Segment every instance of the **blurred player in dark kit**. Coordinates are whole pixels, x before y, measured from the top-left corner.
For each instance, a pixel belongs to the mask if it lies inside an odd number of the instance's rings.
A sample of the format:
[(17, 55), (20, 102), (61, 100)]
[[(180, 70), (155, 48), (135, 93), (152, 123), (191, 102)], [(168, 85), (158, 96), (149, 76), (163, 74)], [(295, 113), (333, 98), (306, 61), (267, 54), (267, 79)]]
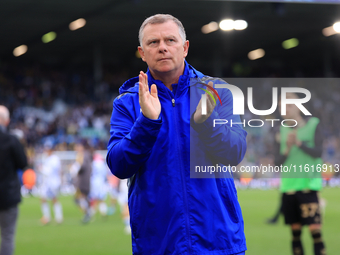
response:
[(7, 133), (7, 127), (10, 121), (10, 115), (8, 109), (4, 106), (0, 105), (0, 220), (1, 242), (0, 255), (9, 255), (13, 254), (14, 248), (14, 239), (18, 214), (18, 205), (21, 201), (20, 184), (17, 173), (18, 169), (24, 169), (27, 165), (27, 159), (23, 147), (17, 138)]
[(71, 167), (71, 171), (75, 177), (76, 195), (75, 200), (77, 204), (82, 210), (84, 212), (83, 223), (87, 223), (90, 221), (91, 217), (90, 196), (89, 198), (90, 190), (90, 181), (92, 170), (92, 158), (93, 160), (92, 150), (86, 140), (80, 142), (75, 145), (75, 151), (77, 152), (76, 157), (76, 161)]
[[(321, 222), (320, 207), (318, 193), (322, 187), (322, 180), (321, 173), (316, 171), (317, 167), (321, 167), (323, 162), (321, 158), (323, 142), (319, 118), (313, 117), (307, 119), (303, 118), (299, 109), (295, 104), (287, 104), (285, 119), (294, 119), (298, 124), (293, 128), (280, 126), (280, 133), (276, 135), (277, 145), (277, 150), (275, 162), (278, 165), (288, 166), (293, 165), (297, 167), (301, 165), (304, 169), (305, 165), (314, 170), (304, 171), (300, 172), (298, 168), (296, 173), (283, 173), (282, 177), (280, 190), (283, 194), (282, 199), (282, 211), (284, 215), (286, 224), (290, 225), (292, 233), (292, 250), (294, 255), (303, 255), (304, 252), (300, 237), (303, 225), (308, 225), (314, 244), (314, 255), (325, 255), (326, 253), (324, 244), (321, 233)], [(287, 98), (298, 99), (297, 95), (293, 93), (287, 93)], [(294, 126), (296, 122), (291, 121), (292, 123), (286, 125)]]

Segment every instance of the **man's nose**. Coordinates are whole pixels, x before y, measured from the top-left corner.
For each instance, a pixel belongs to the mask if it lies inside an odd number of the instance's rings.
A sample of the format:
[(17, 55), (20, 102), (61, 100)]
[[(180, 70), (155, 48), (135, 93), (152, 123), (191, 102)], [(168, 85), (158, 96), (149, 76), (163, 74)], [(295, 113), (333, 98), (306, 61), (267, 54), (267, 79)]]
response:
[(166, 43), (162, 40), (161, 42), (160, 40), (159, 47), (159, 52), (162, 53), (167, 52), (167, 47)]

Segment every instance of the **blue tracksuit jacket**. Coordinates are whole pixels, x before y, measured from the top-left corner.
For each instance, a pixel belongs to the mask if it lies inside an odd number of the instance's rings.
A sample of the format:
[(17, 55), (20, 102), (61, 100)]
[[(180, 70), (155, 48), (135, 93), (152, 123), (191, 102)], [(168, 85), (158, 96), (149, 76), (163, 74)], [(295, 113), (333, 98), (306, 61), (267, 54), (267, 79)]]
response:
[[(242, 160), (246, 150), (246, 133), (240, 125), (212, 127), (212, 119), (231, 119), (235, 122), (240, 121), (239, 116), (232, 115), (232, 95), (228, 89), (217, 89), (224, 106), (216, 105), (214, 112), (203, 124), (190, 123), (190, 117), (193, 113), (190, 109), (189, 95), (190, 89), (190, 78), (202, 78), (203, 74), (199, 72), (185, 62), (185, 70), (177, 85), (173, 85), (173, 93), (162, 82), (153, 79), (149, 71), (147, 72), (149, 85), (156, 84), (161, 105), (161, 114), (159, 120), (151, 120), (143, 116), (140, 109), (138, 90), (138, 76), (125, 82), (120, 89), (120, 95), (114, 100), (111, 120), (110, 139), (108, 145), (107, 163), (113, 174), (122, 179), (130, 177), (129, 198), (130, 221), (132, 232), (132, 246), (133, 254), (153, 255), (174, 254), (189, 254), (206, 255), (235, 254), (246, 250), (242, 213), (237, 198), (237, 193), (232, 178), (190, 178), (190, 135), (197, 137), (204, 133), (209, 135), (211, 139), (203, 139), (202, 143), (208, 148), (208, 153), (199, 151), (202, 146), (194, 146), (198, 151), (191, 154), (197, 156), (208, 165), (215, 165), (209, 157), (209, 153), (213, 153), (220, 163), (226, 165), (236, 165)], [(203, 94), (202, 90), (196, 89), (194, 93)]]

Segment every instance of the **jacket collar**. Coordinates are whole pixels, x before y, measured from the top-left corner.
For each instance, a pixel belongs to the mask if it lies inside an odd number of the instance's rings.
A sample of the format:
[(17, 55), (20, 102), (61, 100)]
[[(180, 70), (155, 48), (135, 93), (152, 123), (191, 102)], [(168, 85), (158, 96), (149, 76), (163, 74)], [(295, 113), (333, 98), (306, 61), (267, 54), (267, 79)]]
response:
[[(188, 64), (186, 60), (184, 60), (185, 62), (185, 67), (183, 75), (180, 76), (179, 80), (179, 84), (178, 88), (181, 90), (189, 86), (190, 82), (190, 78), (202, 78), (204, 75)], [(119, 89), (119, 94), (121, 94), (129, 91), (138, 93), (138, 87), (134, 86), (138, 83), (139, 79), (138, 76), (130, 79), (125, 82)], [(148, 68), (147, 72), (149, 85), (156, 84), (159, 89), (162, 90), (166, 91), (165, 88), (166, 88), (164, 84), (160, 81), (153, 78)]]
[[(188, 64), (186, 60), (184, 60), (185, 64), (185, 66), (183, 74), (179, 77), (178, 84), (178, 89), (182, 90), (183, 89), (190, 86), (190, 78), (202, 78), (204, 75), (200, 72), (195, 69), (190, 65)], [(156, 84), (159, 89), (166, 89), (166, 87), (163, 83), (163, 82), (159, 80), (155, 80), (152, 76), (150, 71), (148, 67), (146, 74), (148, 75), (148, 81), (149, 85)]]

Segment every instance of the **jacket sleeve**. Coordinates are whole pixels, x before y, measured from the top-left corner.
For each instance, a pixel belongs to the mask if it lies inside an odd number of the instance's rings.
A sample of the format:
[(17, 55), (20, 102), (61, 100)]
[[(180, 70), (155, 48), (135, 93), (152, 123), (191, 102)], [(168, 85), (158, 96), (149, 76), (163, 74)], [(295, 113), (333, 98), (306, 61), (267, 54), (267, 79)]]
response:
[(126, 95), (122, 97), (114, 100), (111, 120), (110, 137), (108, 145), (107, 163), (112, 173), (120, 179), (129, 178), (133, 176), (143, 165), (149, 157), (156, 140), (162, 124), (161, 119), (155, 120), (147, 119), (141, 112), (137, 116), (134, 107), (136, 103), (133, 99), (133, 95)]
[(13, 137), (12, 145), (13, 143), (13, 149), (12, 154), (15, 160), (15, 166), (17, 170), (21, 169), (22, 171), (27, 165), (27, 159), (23, 146), (17, 138), (13, 136), (12, 139)]
[[(206, 151), (216, 162), (226, 165), (238, 165), (242, 160), (245, 154), (247, 145), (246, 142), (246, 138), (247, 132), (242, 127), (239, 115), (233, 115), (233, 99), (230, 90), (224, 89), (223, 93), (220, 93), (222, 102), (222, 105), (216, 106), (213, 112), (205, 122), (198, 124), (194, 122), (192, 114), (191, 119), (191, 125), (198, 134), (199, 139), (204, 143)], [(225, 123), (223, 124), (214, 124), (214, 119), (221, 119), (220, 123)]]
[(319, 123), (316, 128), (314, 138), (314, 147), (310, 147), (305, 143), (307, 142), (302, 142), (300, 149), (304, 151), (306, 153), (314, 158), (320, 158), (322, 155), (322, 149), (323, 141), (322, 130), (320, 124), (321, 123)]

